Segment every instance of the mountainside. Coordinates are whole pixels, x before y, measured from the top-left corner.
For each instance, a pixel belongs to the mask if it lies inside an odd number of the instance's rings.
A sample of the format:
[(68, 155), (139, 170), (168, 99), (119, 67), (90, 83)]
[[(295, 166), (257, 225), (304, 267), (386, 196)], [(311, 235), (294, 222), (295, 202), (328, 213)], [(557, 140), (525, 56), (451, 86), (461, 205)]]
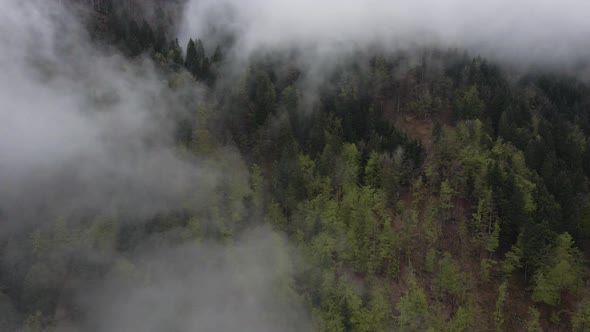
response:
[[(590, 233), (590, 87), (584, 79), (554, 70), (521, 70), (459, 49), (433, 46), (405, 48), (351, 46), (336, 56), (331, 48), (265, 47), (246, 51), (240, 47), (239, 29), (221, 20), (186, 41), (178, 38), (187, 4), (183, 1), (61, 1), (61, 10), (41, 2), (0, 15), (11, 32), (0, 66), (7, 73), (0, 83), (0, 98), (6, 107), (0, 114), (0, 160), (0, 220), (4, 226), (0, 232), (0, 330), (14, 331), (590, 331), (590, 301), (587, 258)], [(37, 25), (7, 20), (14, 14), (39, 18)], [(64, 22), (80, 25), (64, 29)]]

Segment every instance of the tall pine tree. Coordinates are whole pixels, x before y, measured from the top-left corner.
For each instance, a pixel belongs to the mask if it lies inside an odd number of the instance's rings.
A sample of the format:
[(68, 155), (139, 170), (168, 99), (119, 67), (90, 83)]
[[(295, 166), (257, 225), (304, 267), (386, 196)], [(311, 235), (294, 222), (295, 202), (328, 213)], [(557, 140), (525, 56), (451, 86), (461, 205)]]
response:
[(198, 69), (198, 64), (197, 51), (195, 43), (191, 38), (188, 43), (186, 56), (184, 64), (187, 70), (193, 74), (194, 75), (196, 75), (197, 67)]

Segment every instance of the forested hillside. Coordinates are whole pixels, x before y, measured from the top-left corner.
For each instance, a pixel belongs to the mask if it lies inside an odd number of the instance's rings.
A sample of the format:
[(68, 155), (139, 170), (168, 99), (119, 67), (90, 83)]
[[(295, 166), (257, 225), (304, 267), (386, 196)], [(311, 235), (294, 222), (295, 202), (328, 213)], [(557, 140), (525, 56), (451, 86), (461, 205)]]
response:
[[(161, 2), (147, 13), (131, 2), (124, 7), (101, 1), (84, 3), (69, 14), (83, 17), (84, 37), (90, 39), (83, 52), (65, 45), (58, 60), (26, 62), (41, 82), (64, 94), (64, 77), (80, 88), (83, 116), (109, 129), (84, 132), (80, 154), (69, 136), (63, 142), (74, 156), (56, 170), (42, 172), (45, 162), (38, 162), (29, 187), (17, 177), (1, 191), (0, 221), (7, 226), (0, 236), (0, 331), (50, 331), (590, 331), (590, 294), (587, 258), (590, 229), (590, 85), (577, 77), (549, 70), (519, 71), (458, 48), (355, 49), (321, 70), (312, 70), (298, 49), (258, 50), (238, 62), (232, 31), (212, 26), (208, 33), (183, 42), (176, 33), (182, 4)], [(137, 119), (129, 109), (151, 110)], [(95, 141), (106, 142), (94, 151)]]

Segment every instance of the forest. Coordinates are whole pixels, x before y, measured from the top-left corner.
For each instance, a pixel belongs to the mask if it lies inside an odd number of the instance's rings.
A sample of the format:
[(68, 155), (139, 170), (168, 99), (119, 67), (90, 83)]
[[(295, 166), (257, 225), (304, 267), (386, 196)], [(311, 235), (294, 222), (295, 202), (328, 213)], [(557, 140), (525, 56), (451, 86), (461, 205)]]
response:
[[(58, 141), (62, 147), (25, 148), (22, 154), (0, 152), (0, 158), (16, 158), (0, 169), (0, 222), (5, 225), (0, 233), (0, 331), (568, 331), (590, 331), (590, 290), (587, 258), (590, 248), (590, 84), (572, 74), (534, 68), (523, 72), (461, 48), (427, 47), (396, 49), (378, 46), (352, 50), (327, 66), (311, 69), (305, 52), (292, 48), (254, 50), (249, 57), (237, 57), (234, 31), (217, 26), (185, 40), (178, 35), (179, 13), (176, 2), (157, 2), (150, 16), (134, 8), (134, 1), (68, 1), (59, 4), (82, 22), (84, 51), (57, 37), (58, 59), (25, 60), (42, 107), (46, 94), (80, 93), (74, 100), (84, 106), (80, 130), (58, 128), (75, 134)], [(28, 169), (28, 150), (44, 155)], [(45, 131), (30, 114), (27, 129)], [(156, 110), (146, 115), (126, 113), (127, 108)], [(2, 79), (3, 89), (22, 81)], [(58, 24), (55, 30), (68, 36), (69, 28)], [(59, 98), (55, 109), (71, 107)], [(9, 68), (6, 56), (0, 58), (1, 69)], [(16, 95), (5, 92), (2, 103)], [(50, 93), (36, 86), (50, 86)]]

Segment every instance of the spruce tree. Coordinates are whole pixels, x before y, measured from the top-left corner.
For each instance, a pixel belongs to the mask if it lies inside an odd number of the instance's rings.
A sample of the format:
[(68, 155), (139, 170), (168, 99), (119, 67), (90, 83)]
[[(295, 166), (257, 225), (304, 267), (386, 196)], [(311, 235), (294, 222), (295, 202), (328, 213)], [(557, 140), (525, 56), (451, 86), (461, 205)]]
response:
[(196, 70), (198, 65), (197, 60), (197, 50), (195, 44), (195, 42), (191, 38), (188, 43), (187, 48), (186, 56), (184, 64), (185, 68), (194, 75), (196, 74)]
[(160, 26), (157, 27), (156, 32), (154, 39), (154, 51), (163, 54), (165, 54), (167, 51), (166, 47), (167, 45), (166, 35), (164, 27), (160, 25)]
[(205, 79), (208, 77), (209, 67), (209, 60), (206, 56), (204, 46), (201, 40), (197, 39), (195, 46), (196, 46), (197, 58), (197, 67), (195, 75), (200, 79)]
[(170, 45), (168, 54), (168, 58), (169, 62), (174, 64), (178, 66), (182, 66), (183, 64), (183, 52), (178, 42), (178, 39), (175, 39)]

